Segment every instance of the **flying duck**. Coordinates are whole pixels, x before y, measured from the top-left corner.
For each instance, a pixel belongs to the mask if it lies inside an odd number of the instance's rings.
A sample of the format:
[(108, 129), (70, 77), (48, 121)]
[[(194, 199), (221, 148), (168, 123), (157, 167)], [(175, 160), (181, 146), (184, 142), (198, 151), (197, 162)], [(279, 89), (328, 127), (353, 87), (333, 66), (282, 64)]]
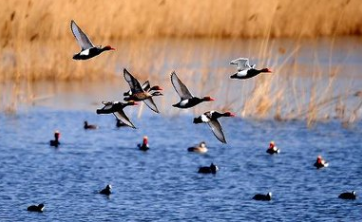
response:
[(112, 187), (109, 183), (105, 188), (98, 192), (101, 194), (108, 195), (112, 194), (111, 193), (111, 191)]
[[(160, 86), (156, 85), (157, 86), (152, 86), (151, 88), (149, 81), (146, 81), (146, 82), (141, 85), (143, 86), (141, 86), (143, 90), (149, 92), (154, 91), (158, 91), (163, 90)], [(128, 97), (132, 95), (132, 91), (130, 90), (122, 94), (125, 96)]]
[(85, 130), (90, 129), (97, 129), (98, 127), (98, 126), (90, 124), (89, 125), (87, 121), (84, 121), (84, 129), (87, 129)]
[(207, 123), (211, 129), (216, 138), (223, 143), (226, 143), (225, 137), (221, 126), (218, 120), (218, 118), (223, 117), (232, 117), (236, 116), (234, 114), (230, 112), (220, 113), (216, 111), (208, 111), (201, 115), (201, 116), (194, 118), (193, 122), (194, 124), (203, 123)]
[(124, 70), (124, 77), (125, 79), (128, 83), (130, 87), (131, 91), (131, 95), (124, 100), (128, 101), (126, 100), (142, 101), (152, 110), (157, 113), (159, 113), (159, 111), (157, 107), (152, 98), (154, 96), (161, 96), (162, 94), (158, 91), (156, 91), (151, 93), (147, 91), (144, 90), (141, 86), (138, 80), (134, 77), (125, 69)]
[(54, 140), (50, 140), (50, 146), (58, 147), (60, 144), (59, 140), (60, 136), (60, 132), (56, 130), (54, 133), (54, 138), (55, 138)]
[(139, 144), (137, 145), (139, 149), (143, 151), (147, 151), (149, 149), (148, 138), (149, 137), (145, 136), (144, 135), (142, 144)]
[(270, 192), (269, 191), (266, 195), (262, 194), (257, 194), (253, 196), (255, 197), (251, 198), (255, 200), (266, 201), (270, 201), (272, 197), (272, 193)]
[(43, 212), (44, 208), (45, 208), (44, 204), (40, 203), (42, 204), (36, 205), (32, 205), (27, 208), (27, 211), (38, 212)]
[(339, 196), (339, 198), (344, 199), (353, 199), (353, 200), (357, 198), (356, 192), (354, 191), (350, 192), (341, 193)]
[(212, 163), (211, 164), (210, 166), (199, 167), (198, 173), (208, 174), (212, 173), (210, 174), (216, 174), (216, 172), (220, 169), (217, 166)]
[(171, 81), (174, 87), (180, 98), (180, 102), (172, 105), (175, 107), (182, 108), (184, 108), (183, 109), (192, 107), (202, 102), (207, 101), (214, 101), (214, 99), (209, 96), (208, 96), (201, 98), (200, 98), (193, 96), (187, 88), (181, 81), (176, 74), (174, 70), (171, 74)]
[(250, 66), (248, 58), (239, 58), (230, 62), (230, 65), (237, 65), (237, 73), (233, 74), (235, 75), (230, 76), (230, 78), (243, 79), (248, 79), (253, 77), (261, 73), (272, 73), (272, 72), (269, 68), (265, 68), (258, 70), (259, 69), (255, 69), (255, 64), (251, 66)]
[(189, 147), (188, 150), (190, 152), (205, 153), (208, 151), (207, 146), (206, 148), (206, 144), (204, 141), (202, 142), (196, 146), (192, 147)]
[(266, 152), (272, 155), (272, 154), (276, 154), (280, 152), (280, 149), (276, 147), (275, 143), (273, 142), (275, 141), (271, 141), (269, 145), (269, 147)]
[(71, 23), (71, 30), (73, 34), (81, 48), (81, 51), (73, 56), (74, 61), (75, 60), (86, 60), (96, 56), (107, 50), (116, 50), (110, 46), (109, 45), (104, 47), (100, 46), (94, 46), (85, 33), (78, 27), (76, 23), (72, 20)]
[(319, 155), (317, 158), (316, 163), (315, 161), (314, 166), (318, 169), (325, 167), (328, 167), (329, 163), (327, 162)]
[(126, 107), (132, 105), (137, 105), (137, 103), (133, 101), (128, 101), (127, 103), (123, 103), (118, 101), (112, 101), (110, 102), (102, 102), (104, 105), (104, 107), (100, 109), (97, 109), (96, 112), (98, 114), (111, 114), (111, 113), (119, 120), (128, 126), (134, 128), (136, 128), (126, 115), (123, 110)]

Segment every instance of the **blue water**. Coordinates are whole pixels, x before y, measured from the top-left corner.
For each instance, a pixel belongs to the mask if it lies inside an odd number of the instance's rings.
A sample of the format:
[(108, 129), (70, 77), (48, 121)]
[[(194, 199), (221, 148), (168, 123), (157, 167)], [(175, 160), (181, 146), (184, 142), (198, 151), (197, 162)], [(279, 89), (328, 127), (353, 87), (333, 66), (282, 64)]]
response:
[[(193, 116), (188, 114), (173, 117), (154, 114), (147, 111), (139, 120), (135, 115), (129, 116), (139, 129), (124, 128), (116, 129), (114, 116), (97, 116), (94, 111), (52, 109), (41, 107), (36, 107), (13, 115), (0, 114), (0, 221), (362, 221), (362, 198), (352, 201), (341, 200), (336, 197), (342, 192), (355, 190), (358, 194), (362, 194), (362, 131), (361, 122), (349, 128), (343, 128), (339, 122), (320, 123), (309, 129), (303, 121), (285, 122), (246, 120), (238, 118), (227, 118), (221, 119), (228, 144), (224, 145), (217, 141), (206, 125), (193, 125), (192, 120)], [(198, 167), (210, 164), (213, 161), (221, 170), (215, 175), (201, 175), (197, 173)], [(205, 140), (210, 151), (205, 155), (186, 152), (187, 148)], [(312, 166), (319, 153), (331, 164), (328, 168), (317, 170)], [(53, 138), (53, 132), (56, 128), (61, 132), (61, 146), (57, 149), (49, 146), (48, 141)], [(269, 202), (259, 202), (251, 199), (255, 193), (266, 193), (273, 192), (273, 200)], [(270, 156), (265, 152), (271, 139), (282, 150), (279, 155)], [(147, 152), (139, 151), (136, 147), (144, 135), (148, 136), (151, 149)], [(26, 212), (27, 205), (45, 203), (45, 209), (43, 213)], [(97, 193), (108, 184), (113, 184), (113, 194), (108, 198)], [(86, 131), (82, 128), (84, 119), (99, 126), (98, 130)]]

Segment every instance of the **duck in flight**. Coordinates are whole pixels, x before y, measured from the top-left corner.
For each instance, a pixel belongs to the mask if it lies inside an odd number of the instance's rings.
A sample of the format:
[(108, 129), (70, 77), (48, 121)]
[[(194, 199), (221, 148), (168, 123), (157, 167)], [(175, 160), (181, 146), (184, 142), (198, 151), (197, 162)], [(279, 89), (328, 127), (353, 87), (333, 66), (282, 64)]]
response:
[(214, 99), (209, 96), (208, 96), (201, 98), (196, 97), (192, 95), (188, 89), (181, 81), (178, 77), (175, 71), (174, 70), (171, 74), (171, 81), (174, 87), (180, 98), (180, 102), (172, 105), (175, 107), (182, 108), (184, 109), (192, 107), (202, 102), (207, 101), (214, 101)]
[(108, 102), (102, 102), (104, 105), (104, 107), (100, 109), (97, 109), (96, 112), (98, 114), (111, 114), (111, 113), (115, 116), (117, 120), (119, 120), (126, 125), (135, 129), (137, 129), (136, 128), (126, 115), (123, 110), (126, 107), (132, 105), (137, 105), (137, 103), (133, 101), (129, 101), (126, 103), (121, 102), (117, 101), (112, 101)]
[(76, 23), (72, 20), (71, 23), (71, 30), (78, 43), (81, 48), (81, 51), (73, 56), (74, 61), (75, 60), (86, 60), (94, 57), (100, 54), (105, 51), (111, 50), (115, 50), (115, 49), (108, 45), (104, 47), (100, 46), (94, 46), (85, 33), (78, 27)]
[(152, 98), (154, 96), (163, 96), (161, 95), (163, 94), (158, 91), (151, 92), (147, 91), (144, 90), (141, 86), (138, 80), (134, 77), (125, 69), (124, 70), (124, 77), (128, 84), (129, 84), (131, 92), (131, 95), (125, 98), (123, 98), (127, 101), (133, 100), (136, 101), (142, 101), (152, 110), (157, 113), (159, 113), (159, 111), (157, 107)]
[(196, 124), (201, 123), (207, 123), (211, 129), (216, 138), (223, 143), (226, 143), (226, 141), (221, 125), (218, 120), (218, 118), (223, 117), (232, 117), (236, 116), (234, 114), (230, 112), (220, 113), (216, 111), (210, 111), (206, 112), (200, 116), (193, 119), (195, 120), (192, 122)]
[(259, 69), (255, 69), (255, 66), (257, 65), (253, 64), (252, 67), (249, 63), (249, 59), (247, 58), (239, 58), (230, 62), (230, 65), (237, 65), (237, 73), (233, 74), (230, 78), (234, 79), (248, 79), (260, 74), (261, 73), (272, 73), (272, 71), (268, 68)]
[[(146, 81), (146, 82), (141, 85), (143, 86), (141, 86), (143, 90), (148, 92), (155, 91), (159, 91), (163, 90), (160, 86), (156, 85), (157, 86), (152, 86), (151, 88), (149, 81)], [(128, 91), (123, 93), (124, 96), (128, 97), (132, 95), (132, 91), (130, 90)]]

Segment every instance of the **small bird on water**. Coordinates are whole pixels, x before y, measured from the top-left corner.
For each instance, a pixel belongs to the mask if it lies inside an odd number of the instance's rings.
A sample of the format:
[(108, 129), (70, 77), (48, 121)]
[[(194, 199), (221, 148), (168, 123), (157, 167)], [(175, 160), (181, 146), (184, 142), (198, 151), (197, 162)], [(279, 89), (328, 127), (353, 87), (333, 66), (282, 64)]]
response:
[(60, 136), (60, 133), (57, 129), (54, 133), (54, 138), (55, 138), (54, 140), (50, 140), (50, 146), (58, 147), (60, 144), (59, 140)]
[(45, 207), (43, 203), (42, 203), (38, 205), (32, 205), (27, 208), (27, 211), (38, 212), (43, 212), (43, 211)]

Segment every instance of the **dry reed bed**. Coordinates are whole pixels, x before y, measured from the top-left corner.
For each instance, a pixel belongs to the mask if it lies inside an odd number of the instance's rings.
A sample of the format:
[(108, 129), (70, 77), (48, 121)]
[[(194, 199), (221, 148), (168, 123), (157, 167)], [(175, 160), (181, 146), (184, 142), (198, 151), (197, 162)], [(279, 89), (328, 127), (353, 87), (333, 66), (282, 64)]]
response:
[(96, 43), (101, 39), (117, 39), (125, 37), (255, 37), (265, 37), (267, 32), (272, 37), (314, 37), (324, 35), (349, 35), (362, 33), (362, 3), (358, 0), (259, 0), (215, 0), (211, 1), (205, 0), (186, 0), (182, 1), (166, 0), (149, 1), (145, 0), (122, 1), (98, 0), (91, 1), (83, 0), (65, 0), (59, 1), (37, 0), (16, 0), (8, 1), (2, 0), (0, 12), (1, 29), (0, 38), (5, 39), (10, 42), (22, 40), (31, 41), (37, 39), (57, 39), (71, 38), (69, 31), (69, 21), (73, 19), (93, 37)]

